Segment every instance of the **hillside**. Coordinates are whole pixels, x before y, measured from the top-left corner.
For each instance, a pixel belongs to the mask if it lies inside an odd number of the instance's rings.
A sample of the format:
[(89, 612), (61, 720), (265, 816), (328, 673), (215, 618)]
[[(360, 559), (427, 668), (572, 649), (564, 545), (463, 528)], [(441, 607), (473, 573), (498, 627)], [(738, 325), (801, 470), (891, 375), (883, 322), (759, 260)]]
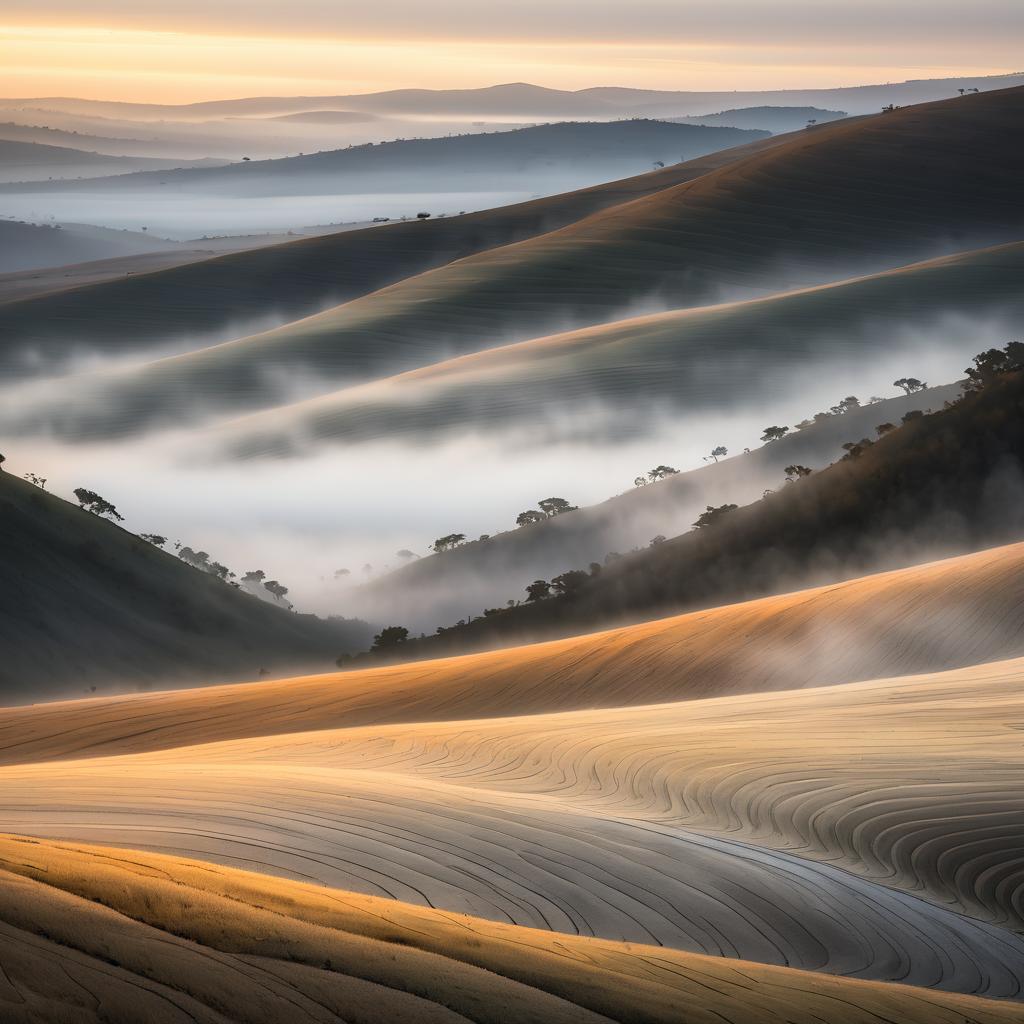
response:
[[(116, 190), (118, 194), (159, 189), (161, 201), (174, 194), (272, 195), (321, 194), (398, 191), (415, 192), (452, 192), (469, 187), (492, 191), (521, 184), (525, 177), (537, 189), (547, 179), (581, 179), (581, 184), (623, 178), (647, 171), (654, 162), (680, 163), (767, 137), (764, 131), (667, 123), (653, 119), (609, 122), (569, 122), (512, 130), (439, 138), (407, 139), (272, 160), (256, 160), (222, 167), (148, 171), (80, 182), (50, 182), (34, 184), (31, 192)], [(12, 185), (0, 191), (26, 191), (18, 185)]]
[(240, 310), (244, 311), (243, 324), (255, 329), (286, 322), (355, 298), (409, 276), (488, 248), (518, 241), (555, 229), (602, 209), (689, 180), (758, 149), (781, 144), (774, 138), (655, 172), (570, 193), (460, 217), (417, 223), (402, 223), (296, 241), (249, 252), (219, 257), (196, 265), (76, 289), (66, 294), (4, 305), (0, 312), (0, 362), (8, 373), (25, 364), (25, 353), (40, 353), (52, 360), (60, 360), (72, 335), (77, 345), (99, 352), (141, 351), (180, 342), (183, 334), (194, 344), (238, 336)]
[(402, 622), (414, 632), (432, 632), (437, 625), (453, 623), (471, 612), (504, 605), (510, 595), (525, 596), (525, 588), (536, 579), (549, 579), (565, 570), (604, 561), (608, 555), (647, 546), (655, 536), (671, 537), (686, 532), (706, 505), (746, 504), (760, 499), (765, 489), (778, 489), (786, 476), (786, 467), (797, 464), (819, 471), (842, 456), (842, 443), (874, 434), (880, 423), (898, 423), (907, 411), (937, 409), (960, 396), (960, 383), (869, 404), (791, 432), (782, 439), (664, 479), (651, 486), (633, 487), (599, 504), (579, 508), (523, 528), (512, 527), (518, 508), (485, 540), (471, 541), (439, 554), (428, 554), (358, 588), (348, 602), (372, 620)]
[[(765, 298), (651, 314), (489, 349), (487, 335), (457, 343), (448, 335), (377, 336), (364, 329), (352, 304), (353, 329), (332, 334), (312, 320), (269, 333), (84, 383), (76, 399), (62, 401), (52, 417), (40, 409), (46, 426), (71, 436), (131, 432), (151, 419), (182, 423), (191, 417), (271, 406), (287, 396), (276, 380), (290, 368), (318, 374), (318, 385), (347, 384), (336, 392), (230, 422), (210, 440), (234, 455), (277, 455), (325, 444), (418, 438), (446, 439), (468, 430), (513, 434), (528, 424), (527, 436), (547, 442), (565, 441), (600, 428), (612, 440), (642, 436), (662, 422), (709, 415), (724, 405), (740, 410), (782, 402), (818, 377), (864, 378), (876, 364), (914, 362), (956, 350), (965, 363), (977, 345), (957, 335), (971, 323), (1012, 336), (1024, 322), (1024, 298), (1019, 285), (1024, 268), (1024, 242), (928, 261), (893, 271)], [(386, 372), (405, 363), (433, 364), (388, 377)], [(470, 351), (457, 357), (432, 361), (458, 345)], [(757, 377), (735, 371), (753, 361), (760, 365)], [(920, 353), (921, 337), (933, 338), (930, 353)], [(324, 316), (337, 324), (342, 311)], [(361, 346), (373, 338), (371, 354)]]
[(118, 231), (88, 225), (70, 224), (39, 225), (16, 221), (0, 220), (0, 273), (14, 273), (39, 269), (59, 265), (67, 265), (153, 253), (176, 253), (180, 248), (178, 244), (155, 236), (151, 237), (140, 232)]
[(912, 420), (824, 470), (790, 484), (752, 504), (730, 511), (713, 524), (619, 559), (583, 581), (568, 595), (502, 609), (500, 613), (449, 629), (437, 637), (408, 641), (402, 656), (428, 656), (567, 633), (615, 621), (724, 602), (840, 578), (1018, 539), (1024, 532), (1020, 498), (1024, 488), (1024, 371), (1005, 375), (951, 407)]
[[(265, 408), (293, 397), (278, 382), (297, 376), (324, 391), (427, 366), (442, 357), (459, 356), (576, 326), (596, 326), (648, 307), (678, 310), (874, 274), (989, 242), (1024, 237), (1024, 209), (1017, 194), (1018, 175), (1024, 171), (1024, 144), (1004, 126), (1024, 110), (1024, 88), (900, 110), (795, 134), (682, 184), (604, 210), (557, 230), (460, 259), (302, 320), (132, 372), (126, 387), (146, 396), (137, 408), (174, 423), (177, 403), (223, 408)], [(468, 406), (501, 421), (502, 403), (479, 401), (482, 385), (514, 398), (506, 416), (522, 412), (515, 404), (547, 398), (534, 356), (539, 351), (572, 376), (581, 352), (581, 399), (594, 398), (587, 388), (599, 381), (601, 395), (653, 387), (657, 398), (676, 383), (653, 358), (636, 358), (645, 345), (662, 359), (671, 351), (678, 317), (702, 317), (698, 311), (650, 315), (630, 342), (624, 375), (615, 325), (538, 342), (538, 348), (513, 349), (424, 371), (430, 386), (406, 393), (407, 380), (340, 396), (337, 404), (297, 411), (301, 436), (374, 436), (405, 427), (416, 432), (458, 418)], [(888, 302), (899, 317), (908, 315), (902, 288), (884, 280), (853, 283), (845, 320), (855, 335), (870, 323), (870, 311), (852, 300)], [(1006, 299), (1000, 289), (1015, 275), (1007, 263), (997, 275), (974, 269), (978, 289), (956, 288), (973, 316)], [(820, 324), (832, 323), (827, 294), (806, 300)], [(245, 450), (274, 449), (275, 419), (269, 423)], [(918, 286), (939, 304), (948, 300), (924, 275)], [(747, 322), (747, 335), (730, 339), (730, 351), (758, 343)], [(975, 171), (978, 149), (991, 153), (993, 160)], [(703, 383), (690, 371), (690, 395), (701, 393)], [(392, 391), (402, 396), (401, 416), (387, 400)], [(467, 386), (444, 391), (466, 369)], [(1013, 261), (1020, 250), (1008, 250), (989, 259)], [(805, 329), (802, 343), (817, 346), (821, 340)], [(878, 350), (892, 350), (891, 339), (878, 336)], [(524, 353), (517, 375), (505, 367)], [(956, 272), (944, 264), (934, 269), (936, 277)], [(740, 319), (761, 307), (737, 307)], [(108, 412), (117, 421), (122, 411), (116, 402)], [(913, 309), (913, 323), (921, 324), (922, 309)]]
[(83, 150), (28, 141), (7, 140), (0, 137), (0, 183), (33, 183), (31, 187), (22, 190), (31, 191), (51, 186), (49, 179), (73, 179), (158, 170), (162, 168), (206, 168), (220, 162), (203, 160), (195, 161), (107, 155)]
[(0, 765), (105, 756), (316, 730), (608, 708), (848, 683), (871, 678), (918, 673), (1024, 656), (1024, 543), (815, 588), (564, 639), (468, 655), (316, 675), (298, 679), (46, 704), (37, 707), (0, 709)]
[(661, 1024), (745, 1024), (754, 1005), (762, 1024), (884, 1024), (898, 1019), (902, 1024), (1007, 1024), (1020, 1018), (1018, 1005), (912, 987), (816, 976), (792, 970), (571, 935), (551, 934), (235, 870), (213, 870), (194, 860), (8, 837), (2, 840), (2, 953), (6, 985), (0, 992), (0, 1009), (16, 1022), (26, 1014), (108, 1024), (135, 1024), (141, 1012), (152, 1024), (223, 1024), (227, 1021), (286, 1020), (301, 1024), (337, 1019), (369, 1024), (385, 1018), (396, 1024), (530, 1024), (542, 1020), (551, 1024)]
[(355, 651), (367, 644), (371, 631), (363, 623), (338, 619), (326, 621), (271, 606), (195, 569), (123, 530), (9, 474), (0, 474), (0, 563), (4, 565), (5, 584), (0, 602), (0, 702), (7, 704), (81, 694), (92, 689), (122, 691), (159, 685), (181, 685), (220, 679), (253, 678), (263, 670), (275, 674), (330, 665), (340, 646)]
[(725, 110), (714, 113), (681, 117), (665, 117), (668, 122), (713, 126), (730, 126), (738, 128), (767, 130), (775, 134), (800, 130), (813, 123), (822, 124), (841, 119), (847, 116), (843, 111), (827, 110), (811, 106), (761, 106)]

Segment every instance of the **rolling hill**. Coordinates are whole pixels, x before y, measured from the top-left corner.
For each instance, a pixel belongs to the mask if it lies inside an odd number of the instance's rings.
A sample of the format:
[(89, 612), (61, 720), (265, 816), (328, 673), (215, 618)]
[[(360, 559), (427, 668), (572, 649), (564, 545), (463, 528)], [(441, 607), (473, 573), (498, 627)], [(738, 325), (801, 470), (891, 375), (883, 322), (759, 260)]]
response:
[(654, 547), (631, 553), (587, 574), (585, 565), (569, 592), (552, 598), (493, 609), (492, 613), (439, 631), (438, 635), (409, 640), (401, 656), (436, 656), (456, 651), (558, 635), (603, 624), (767, 594), (1015, 540), (1024, 534), (1019, 497), (1024, 491), (1024, 372), (1010, 372), (996, 377), (982, 389), (943, 409), (913, 418), (876, 440), (851, 438), (854, 449), (826, 469), (787, 484), (746, 507), (713, 511), (711, 521)]
[[(530, 437), (549, 443), (601, 432), (612, 442), (645, 435), (661, 421), (711, 413), (722, 406), (739, 409), (781, 401), (818, 376), (849, 377), (904, 351), (909, 362), (919, 358), (920, 338), (934, 337), (932, 353), (956, 347), (965, 363), (979, 345), (954, 336), (978, 324), (983, 333), (997, 328), (1011, 337), (1024, 321), (1024, 243), (1014, 243), (819, 287), (752, 300), (653, 314), (488, 349), (484, 338), (465, 347), (485, 349), (226, 424), (211, 440), (232, 454), (248, 457), (303, 452), (319, 444), (419, 438), (443, 439), (468, 430), (498, 434), (528, 427)], [(324, 375), (320, 381), (355, 382), (390, 366), (438, 356), (436, 348), (419, 355), (411, 346), (425, 344), (419, 335), (405, 349), (390, 337), (380, 339), (370, 357), (360, 346), (357, 332), (332, 336), (307, 324), (100, 378), (94, 393), (85, 382), (76, 401), (62, 401), (54, 417), (44, 415), (44, 431), (55, 427), (67, 436), (123, 434), (145, 427), (147, 417), (167, 423), (185, 422), (192, 416), (274, 404), (283, 395), (272, 375), (299, 366)], [(756, 378), (736, 371), (751, 361), (761, 364)]]
[(653, 162), (680, 163), (767, 137), (764, 131), (640, 120), (608, 122), (568, 122), (504, 131), (439, 138), (405, 139), (279, 159), (243, 162), (219, 167), (148, 170), (102, 178), (93, 175), (88, 182), (38, 182), (28, 189), (16, 184), (0, 190), (38, 192), (115, 190), (120, 194), (159, 189), (162, 201), (172, 194), (250, 195), (254, 196), (402, 191), (411, 192), (454, 192), (468, 187), (492, 191), (523, 184), (524, 179), (539, 189), (546, 179), (578, 180), (580, 185), (624, 178), (648, 170)]
[(315, 730), (607, 708), (847, 683), (865, 679), (926, 672), (1024, 656), (1023, 544), (1017, 544), (933, 563), (758, 600), (699, 611), (572, 638), (462, 656), (337, 672), (289, 680), (53, 703), (31, 708), (0, 708), (0, 765), (99, 757)]
[(767, 130), (775, 134), (800, 130), (813, 123), (824, 124), (847, 116), (844, 111), (827, 110), (811, 106), (760, 106), (725, 110), (714, 113), (681, 117), (666, 117), (665, 120), (676, 123), (697, 124), (711, 126), (729, 126), (740, 128)]
[(472, 540), (446, 552), (426, 555), (359, 587), (349, 601), (371, 620), (401, 622), (415, 632), (432, 632), (438, 624), (448, 624), (465, 617), (468, 611), (503, 606), (510, 595), (524, 595), (526, 586), (538, 579), (549, 579), (563, 571), (605, 561), (609, 555), (647, 546), (656, 536), (671, 537), (686, 532), (705, 506), (757, 501), (766, 489), (777, 489), (786, 477), (786, 467), (796, 464), (818, 471), (842, 456), (842, 443), (874, 434), (879, 423), (898, 423), (909, 410), (937, 409), (960, 396), (960, 383), (860, 406), (788, 434), (780, 440), (661, 480), (652, 486), (633, 487), (601, 503), (576, 509), (523, 528), (511, 527), (518, 509), (510, 509), (504, 532), (496, 530), (485, 540)]
[[(273, 382), (297, 376), (324, 391), (427, 366), (436, 361), (543, 335), (570, 325), (597, 325), (651, 306), (676, 310), (844, 279), (863, 271), (881, 272), (976, 244), (1024, 236), (1024, 212), (1017, 195), (1018, 173), (1024, 169), (1024, 146), (1004, 126), (1024, 108), (1024, 89), (983, 94), (967, 104), (948, 101), (830, 125), (789, 137), (688, 181), (590, 215), (558, 230), (456, 260), (303, 320), (132, 371), (126, 393), (145, 396), (139, 407), (172, 424), (188, 404), (261, 409), (293, 397)], [(436, 377), (440, 391), (468, 365), (472, 408), (500, 418), (502, 404), (479, 402), (480, 388), (497, 378), (500, 395), (505, 363), (527, 352), (519, 373), (544, 396), (534, 356), (541, 351), (548, 362), (576, 349), (590, 353), (595, 371), (583, 383), (600, 382), (605, 394), (623, 378), (615, 325), (591, 333), (565, 334), (544, 343), (423, 371), (424, 380)], [(394, 382), (383, 386), (384, 403), (375, 411), (376, 390), (340, 396), (338, 416), (330, 402), (299, 413), (297, 424), (305, 435), (379, 434), (382, 411), (394, 431), (395, 405), (386, 403)], [(656, 352), (659, 338), (670, 351), (679, 317), (716, 316), (695, 311), (649, 316), (630, 340), (626, 365), (635, 368), (634, 387), (664, 388), (675, 382), (654, 358), (637, 358), (643, 342)], [(997, 274), (982, 264), (964, 277), (982, 281), (979, 290), (956, 288), (974, 317), (1006, 299), (994, 293), (1017, 273), (1010, 267), (1017, 249), (979, 257), (1007, 265)], [(852, 284), (845, 316), (854, 334), (866, 328), (870, 315), (852, 296), (869, 301), (882, 289), (901, 317), (908, 312), (902, 288), (882, 279)], [(432, 385), (412, 391), (413, 407), (396, 419), (417, 431), (437, 418)], [(804, 300), (821, 324), (832, 323), (826, 294)], [(441, 402), (441, 423), (460, 414), (457, 388)], [(115, 430), (133, 427), (116, 402), (108, 411)], [(274, 449), (274, 420), (269, 421), (270, 442), (258, 434), (246, 450)], [(993, 160), (971, 174), (979, 147), (991, 153)], [(934, 275), (959, 273), (955, 264), (940, 264)], [(762, 307), (734, 307), (740, 319)], [(929, 290), (930, 272), (919, 278), (922, 293)], [(931, 300), (945, 302), (941, 289), (930, 289)], [(805, 330), (804, 342), (817, 346), (820, 339)], [(592, 344), (593, 338), (611, 343), (602, 350)], [(574, 373), (574, 360), (566, 358), (566, 374)], [(385, 245), (391, 229), (377, 236)], [(417, 419), (416, 400), (425, 405)]]
[(162, 168), (208, 168), (221, 162), (206, 160), (196, 161), (119, 156), (113, 156), (71, 148), (26, 141), (0, 139), (0, 183), (33, 183), (31, 190), (52, 184), (45, 179), (73, 179), (158, 170)]
[(295, 614), (251, 597), (115, 526), (9, 474), (0, 474), (0, 512), (5, 526), (0, 534), (0, 556), (5, 568), (5, 584), (0, 602), (0, 698), (5, 703), (50, 699), (87, 691), (192, 684), (211, 678), (250, 678), (262, 670), (276, 674), (332, 664), (340, 645), (353, 651), (365, 647), (371, 632), (365, 623)]
[(457, 218), (400, 224), (296, 241), (251, 252), (220, 257), (192, 267), (168, 270), (5, 305), (0, 311), (0, 360), (6, 372), (25, 371), (27, 354), (42, 354), (45, 362), (59, 361), (73, 336), (76, 346), (113, 354), (164, 347), (187, 337), (192, 345), (238, 335), (240, 309), (244, 324), (282, 323), (359, 296), (406, 277), (493, 246), (519, 241), (564, 225), (599, 210), (683, 182), (764, 147), (781, 144), (774, 138), (655, 172), (570, 193)]
[(223, 1024), (228, 1020), (318, 1022), (342, 1016), (355, 1024), (374, 1024), (384, 1015), (397, 1024), (453, 1024), (471, 1019), (482, 1024), (591, 1024), (689, 1021), (693, 1024), (746, 1024), (753, 1006), (763, 1024), (884, 1024), (898, 1019), (902, 1024), (1003, 1024), (1020, 1019), (1017, 1005), (917, 988), (836, 978), (646, 946), (547, 933), (227, 869), (211, 870), (199, 861), (10, 837), (3, 840), (1, 951), (6, 967), (0, 1007), (13, 1023), (45, 1017), (109, 1024), (134, 1024), (141, 1012), (154, 1024)]

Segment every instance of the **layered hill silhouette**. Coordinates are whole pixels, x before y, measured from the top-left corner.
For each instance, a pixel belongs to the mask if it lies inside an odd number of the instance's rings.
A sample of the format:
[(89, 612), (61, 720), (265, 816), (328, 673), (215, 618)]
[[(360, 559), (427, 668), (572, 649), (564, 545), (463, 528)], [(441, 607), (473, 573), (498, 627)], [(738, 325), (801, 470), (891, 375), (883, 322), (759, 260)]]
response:
[[(173, 423), (175, 401), (207, 403), (213, 394), (226, 406), (258, 408), (280, 403), (287, 396), (271, 382), (296, 374), (324, 391), (427, 366), (441, 359), (544, 335), (571, 325), (598, 325), (647, 307), (679, 309), (845, 279), (865, 271), (875, 273), (992, 242), (1020, 239), (1024, 217), (1017, 195), (1017, 179), (1024, 166), (1024, 148), (1004, 124), (1024, 107), (1024, 88), (905, 109), (770, 140), (774, 143), (690, 180), (608, 208), (546, 234), (465, 257), (299, 321), (133, 372), (142, 408)], [(969, 304), (1003, 300), (963, 288)], [(594, 376), (602, 377), (601, 358), (615, 360), (614, 347), (597, 353)], [(26, 314), (28, 303), (9, 308), (7, 325)], [(974, 167), (979, 147), (993, 156), (980, 170)], [(173, 272), (175, 279), (204, 272), (202, 265)], [(590, 334), (577, 336), (578, 348), (591, 352)], [(558, 353), (567, 336), (537, 351)], [(866, 323), (864, 308), (849, 313), (854, 322)], [(59, 306), (47, 319), (49, 333), (61, 314)], [(390, 228), (375, 237), (386, 251)], [(429, 411), (411, 424), (418, 430), (433, 414)], [(651, 373), (651, 364), (640, 362), (639, 379)], [(984, 274), (990, 288), (1006, 276)], [(142, 285), (170, 281), (161, 273)], [(651, 318), (654, 329), (674, 320)], [(597, 337), (615, 339), (614, 326)], [(160, 401), (170, 393), (170, 415)], [(118, 344), (115, 330), (103, 344)], [(890, 286), (896, 305), (901, 288)]]
[(301, 240), (210, 260), (190, 268), (178, 268), (77, 289), (43, 299), (12, 303), (0, 308), (0, 360), (7, 372), (22, 371), (40, 353), (44, 363), (59, 362), (73, 337), (75, 345), (103, 353), (118, 353), (235, 336), (242, 311), (242, 323), (281, 323), (363, 295), (408, 276), (494, 246), (503, 245), (556, 229), (594, 212), (691, 179), (756, 150), (781, 144), (773, 138), (654, 172), (569, 193), (456, 218), (401, 224)]
[(508, 607), (403, 644), (400, 656), (428, 656), (566, 633), (616, 621), (755, 596), (921, 560), (1017, 539), (1024, 531), (1019, 499), (1024, 492), (1024, 431), (1019, 411), (1024, 407), (1024, 371), (1005, 374), (947, 408), (911, 419), (879, 438), (850, 439), (854, 449), (826, 469), (790, 483), (743, 508), (723, 509), (702, 527), (587, 572), (584, 565), (569, 594)]
[(816, 123), (825, 123), (848, 116), (844, 111), (826, 110), (811, 106), (759, 106), (745, 108), (729, 109), (713, 113), (683, 117), (665, 118), (671, 122), (767, 130), (774, 134), (795, 131)]
[(31, 190), (50, 185), (49, 179), (93, 177), (156, 170), (161, 168), (208, 167), (213, 161), (194, 161), (122, 156), (114, 156), (67, 147), (49, 145), (36, 142), (3, 139), (0, 126), (0, 183), (19, 182), (32, 182)]
[(447, 551), (426, 555), (359, 587), (349, 600), (371, 619), (401, 622), (415, 632), (432, 632), (438, 624), (447, 625), (465, 617), (468, 611), (504, 606), (510, 595), (525, 597), (527, 585), (538, 579), (549, 579), (564, 571), (606, 561), (611, 556), (650, 546), (651, 540), (684, 534), (704, 508), (728, 503), (747, 504), (760, 499), (766, 489), (779, 489), (786, 477), (787, 466), (798, 465), (817, 471), (842, 457), (844, 442), (875, 435), (878, 424), (899, 422), (908, 411), (939, 409), (960, 396), (960, 383), (867, 404), (824, 418), (769, 444), (664, 478), (653, 485), (634, 487), (603, 502), (566, 512), (525, 527), (512, 527), (517, 509), (485, 539), (470, 541)]
[(367, 644), (371, 631), (363, 623), (339, 619), (323, 620), (274, 607), (190, 566), (122, 529), (8, 474), (0, 474), (0, 504), (4, 525), (0, 541), (0, 554), (7, 581), (0, 604), (0, 699), (6, 704), (80, 694), (91, 689), (136, 689), (141, 686), (194, 684), (214, 678), (251, 678), (262, 670), (276, 674), (330, 665), (340, 645), (354, 651)]
[[(284, 195), (400, 191), (419, 192), (458, 191), (467, 187), (497, 190), (524, 180), (539, 183), (551, 178), (609, 181), (647, 171), (653, 162), (679, 163), (767, 137), (764, 130), (670, 123), (654, 120), (558, 123), (513, 130), (441, 138), (407, 139), (272, 160), (251, 161), (222, 167), (145, 170), (101, 178), (98, 174), (86, 182), (34, 182), (31, 191), (116, 190), (119, 194), (160, 189), (161, 199), (174, 194)], [(0, 166), (7, 146), (22, 144), (0, 144)], [(18, 191), (22, 186), (12, 184), (6, 191)]]

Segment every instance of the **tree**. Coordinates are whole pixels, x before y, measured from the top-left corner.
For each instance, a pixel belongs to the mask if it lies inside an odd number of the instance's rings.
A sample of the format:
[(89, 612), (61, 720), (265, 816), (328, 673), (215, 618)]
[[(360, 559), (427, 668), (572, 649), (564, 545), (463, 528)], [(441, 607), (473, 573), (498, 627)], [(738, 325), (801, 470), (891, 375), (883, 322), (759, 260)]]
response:
[(416, 216), (419, 221), (424, 221), (430, 218), (431, 214), (428, 212), (419, 212)]
[(267, 580), (263, 585), (265, 589), (273, 595), (276, 600), (283, 601), (285, 595), (289, 592), (289, 588), (284, 586), (275, 580)]
[(842, 415), (852, 410), (860, 407), (860, 403), (856, 396), (851, 395), (844, 398), (829, 410), (835, 415)]
[(536, 580), (525, 588), (528, 602), (534, 602), (542, 600), (549, 597), (551, 592), (551, 584), (543, 580)]
[(893, 386), (900, 388), (909, 396), (909, 395), (925, 389), (928, 384), (912, 377), (899, 378), (893, 382)]
[(910, 410), (905, 413), (901, 419), (901, 423), (905, 424), (909, 422), (923, 417), (924, 413), (920, 410)]
[(545, 521), (547, 517), (541, 512), (537, 510), (528, 510), (519, 514), (516, 519), (516, 525), (521, 528), (526, 526)]
[(713, 449), (708, 457), (705, 457), (704, 461), (707, 461), (710, 457), (716, 464), (720, 457), (725, 457), (728, 451), (725, 446), (718, 446)]
[(650, 482), (646, 476), (639, 476), (634, 479), (634, 486), (639, 488), (645, 486)]
[(378, 653), (392, 651), (406, 642), (409, 636), (409, 629), (403, 626), (389, 626), (382, 629), (380, 633), (374, 636), (371, 651)]
[(964, 389), (970, 392), (981, 390), (1002, 374), (1024, 370), (1024, 342), (1011, 342), (1003, 349), (994, 348), (978, 354), (974, 357), (972, 366), (966, 369), (967, 382)]
[(551, 587), (558, 595), (563, 596), (578, 591), (589, 578), (588, 573), (582, 570), (573, 569), (552, 578)]
[(402, 549), (396, 552), (396, 556), (405, 560), (414, 559), (420, 557), (412, 551), (408, 549)]
[(75, 488), (74, 493), (82, 509), (99, 516), (106, 515), (118, 521), (123, 521), (123, 517), (119, 514), (114, 505), (109, 502), (93, 491), (83, 488)]
[(244, 573), (242, 580), (243, 584), (257, 585), (263, 582), (266, 577), (266, 573), (262, 570), (257, 569)]
[(190, 547), (186, 546), (181, 548), (178, 553), (178, 557), (194, 567), (203, 571), (209, 571), (209, 554), (204, 551), (195, 551)]
[[(45, 490), (45, 486), (47, 482), (47, 479), (41, 477), (33, 472), (28, 472), (24, 475), (24, 479), (38, 487)], [(0, 461), (2, 461), (2, 457), (0, 457)]]
[(785, 467), (785, 470), (787, 482), (794, 482), (799, 479), (809, 476), (813, 472), (809, 467), (797, 464)]
[(463, 543), (466, 539), (466, 534), (454, 533), (439, 538), (433, 543), (432, 547), (435, 552), (440, 553), (451, 549)]
[(665, 535), (659, 534), (652, 538), (649, 543), (648, 547), (655, 547), (666, 542), (667, 539)]
[(680, 471), (668, 465), (660, 465), (648, 472), (648, 477), (653, 481), (657, 481), (672, 475), (677, 475)]
[(760, 441), (768, 443), (778, 440), (785, 436), (789, 431), (789, 427), (773, 426), (769, 426), (765, 428)]
[(705, 512), (701, 513), (693, 524), (693, 528), (698, 529), (704, 529), (719, 523), (722, 517), (739, 506), (735, 504), (725, 504), (715, 507), (708, 505)]
[(141, 539), (157, 547), (162, 548), (167, 542), (167, 538), (160, 535), (152, 534), (140, 534), (140, 540)]
[(875, 429), (878, 436), (880, 437), (896, 429), (894, 424), (888, 422), (877, 425)]
[(566, 499), (557, 497), (549, 497), (538, 502), (539, 509), (544, 512), (546, 516), (551, 517), (562, 514), (566, 512), (577, 510), (577, 507), (570, 505)]
[(2, 468), (2, 464), (6, 461), (6, 457), (2, 454), (0, 454), (0, 472), (3, 472)]
[(842, 458), (845, 460), (854, 459), (860, 457), (866, 449), (872, 446), (874, 442), (866, 437), (857, 442), (849, 442), (845, 443), (841, 446), (846, 453)]
[(655, 160), (657, 161), (653, 161), (653, 165), (654, 169), (659, 169), (664, 168), (665, 165), (663, 161), (659, 160)]

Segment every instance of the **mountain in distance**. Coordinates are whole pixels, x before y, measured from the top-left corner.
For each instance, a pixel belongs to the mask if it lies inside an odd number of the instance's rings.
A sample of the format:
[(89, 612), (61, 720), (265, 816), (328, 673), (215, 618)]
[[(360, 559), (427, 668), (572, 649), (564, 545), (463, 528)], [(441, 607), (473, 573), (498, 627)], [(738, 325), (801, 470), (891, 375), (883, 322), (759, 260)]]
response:
[(593, 87), (573, 92), (516, 82), (477, 89), (436, 90), (400, 89), (376, 93), (332, 96), (255, 97), (171, 105), (102, 101), (70, 97), (0, 98), (0, 109), (18, 110), (47, 109), (125, 119), (157, 120), (166, 118), (196, 121), (228, 116), (270, 116), (323, 108), (370, 112), (390, 116), (518, 117), (531, 119), (618, 118), (632, 116), (681, 116), (754, 106), (811, 106), (843, 110), (853, 114), (874, 113), (889, 103), (900, 105), (928, 102), (956, 95), (959, 88), (1000, 89), (1024, 84), (1024, 72), (1004, 75), (908, 81), (861, 86), (815, 89), (712, 91), (674, 91), (613, 87)]
[(813, 124), (823, 124), (844, 118), (848, 115), (842, 111), (826, 110), (811, 106), (792, 107), (774, 106), (762, 106), (737, 109), (731, 109), (704, 115), (693, 115), (682, 117), (665, 117), (664, 121), (711, 126), (722, 126), (769, 131), (776, 134), (800, 130)]
[[(675, 124), (653, 120), (629, 120), (612, 122), (566, 122), (500, 132), (466, 134), (454, 137), (400, 140), (274, 160), (252, 161), (210, 168), (142, 172), (80, 182), (56, 182), (33, 185), (31, 191), (91, 191), (106, 189), (124, 192), (159, 190), (162, 199), (176, 192), (251, 195), (327, 194), (394, 191), (426, 192), (455, 192), (469, 188), (492, 190), (524, 185), (540, 188), (551, 178), (579, 186), (626, 177), (648, 170), (653, 164), (680, 163), (767, 137), (765, 131)], [(9, 186), (6, 191), (21, 191), (21, 186)]]

